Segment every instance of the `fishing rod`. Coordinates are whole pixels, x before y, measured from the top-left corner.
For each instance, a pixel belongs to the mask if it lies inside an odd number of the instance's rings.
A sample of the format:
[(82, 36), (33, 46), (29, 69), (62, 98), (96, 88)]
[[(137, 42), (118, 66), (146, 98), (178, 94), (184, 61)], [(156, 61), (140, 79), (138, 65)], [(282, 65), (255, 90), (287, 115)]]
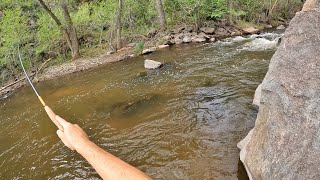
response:
[(20, 46), (18, 46), (18, 54), (20, 63), (24, 73), (27, 80), (31, 86), (34, 92), (43, 106), (47, 114), (54, 124), (61, 130), (63, 130), (63, 128), (61, 124), (56, 120), (56, 114), (52, 111), (50, 107), (48, 107), (42, 98), (39, 94), (29, 77), (26, 71), (22, 61), (20, 50)]

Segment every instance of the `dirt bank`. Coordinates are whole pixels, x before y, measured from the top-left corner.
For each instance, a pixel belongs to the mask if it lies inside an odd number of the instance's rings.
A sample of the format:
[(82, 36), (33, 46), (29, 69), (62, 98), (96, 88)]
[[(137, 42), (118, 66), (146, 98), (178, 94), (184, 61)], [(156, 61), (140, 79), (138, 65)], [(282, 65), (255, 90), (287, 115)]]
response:
[[(105, 53), (103, 53), (98, 56), (93, 58), (91, 57), (87, 57), (81, 58), (75, 61), (65, 63), (58, 65), (52, 66), (46, 69), (45, 69), (43, 73), (36, 76), (36, 73), (34, 73), (30, 74), (30, 76), (33, 81), (34, 82), (38, 82), (46, 80), (55, 78), (61, 76), (85, 70), (105, 64), (117, 62), (125, 59), (129, 57), (133, 57), (134, 55), (132, 49), (133, 48), (123, 48), (122, 50), (117, 52), (113, 54)], [(25, 77), (20, 77), (22, 78), (17, 79), (13, 82), (11, 82), (4, 86), (0, 88), (0, 100), (6, 98), (12, 94), (16, 89), (18, 89), (23, 86), (26, 85), (27, 81), (26, 82)]]

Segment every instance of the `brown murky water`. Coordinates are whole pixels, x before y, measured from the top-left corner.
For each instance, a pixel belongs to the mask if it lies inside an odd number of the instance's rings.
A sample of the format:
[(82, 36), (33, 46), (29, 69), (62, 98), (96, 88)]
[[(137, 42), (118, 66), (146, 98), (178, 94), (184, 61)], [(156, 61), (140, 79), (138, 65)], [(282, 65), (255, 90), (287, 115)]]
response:
[[(239, 152), (236, 145), (247, 133), (253, 126), (257, 112), (251, 104), (254, 91), (266, 73), (269, 60), (274, 52), (274, 48), (265, 50), (265, 44), (253, 43), (252, 39), (241, 40), (237, 39), (230, 39), (225, 42), (202, 45), (182, 45), (159, 51), (149, 56), (134, 58), (88, 71), (49, 81), (36, 84), (43, 97), (56, 113), (74, 123), (78, 123), (88, 134), (93, 141), (105, 149), (140, 169), (156, 179), (247, 179), (244, 169), (239, 162)], [(7, 99), (0, 101), (0, 179), (100, 179), (92, 167), (80, 156), (64, 147), (55, 134), (56, 127), (50, 122), (40, 104), (29, 87), (25, 87)], [(162, 61), (166, 63), (162, 69), (151, 71), (145, 71), (142, 62), (146, 58)]]

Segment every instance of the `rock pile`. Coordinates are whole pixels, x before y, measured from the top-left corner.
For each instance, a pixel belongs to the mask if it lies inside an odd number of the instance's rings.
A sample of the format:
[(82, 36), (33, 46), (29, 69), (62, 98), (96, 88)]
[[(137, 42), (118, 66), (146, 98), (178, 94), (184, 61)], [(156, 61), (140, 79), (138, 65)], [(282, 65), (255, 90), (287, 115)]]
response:
[(228, 26), (221, 28), (223, 27), (217, 27), (219, 28), (213, 27), (203, 27), (199, 29), (199, 32), (195, 32), (193, 28), (189, 26), (184, 26), (174, 30), (169, 34), (163, 36), (163, 40), (166, 42), (163, 44), (169, 45), (185, 43), (189, 43), (193, 42), (197, 43), (202, 42), (206, 42), (208, 41), (213, 42), (218, 38), (222, 38), (230, 36), (242, 35), (243, 31), (238, 29), (234, 27), (228, 27)]

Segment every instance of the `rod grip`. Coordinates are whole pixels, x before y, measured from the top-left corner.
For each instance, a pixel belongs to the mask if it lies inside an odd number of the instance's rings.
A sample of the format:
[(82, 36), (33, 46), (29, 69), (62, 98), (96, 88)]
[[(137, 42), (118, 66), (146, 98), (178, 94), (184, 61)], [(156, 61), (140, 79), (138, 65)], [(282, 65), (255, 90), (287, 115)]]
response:
[(56, 119), (56, 114), (51, 110), (52, 109), (47, 106), (44, 107), (44, 108), (47, 114), (52, 121), (58, 128), (59, 129), (63, 131), (64, 130), (62, 126)]

